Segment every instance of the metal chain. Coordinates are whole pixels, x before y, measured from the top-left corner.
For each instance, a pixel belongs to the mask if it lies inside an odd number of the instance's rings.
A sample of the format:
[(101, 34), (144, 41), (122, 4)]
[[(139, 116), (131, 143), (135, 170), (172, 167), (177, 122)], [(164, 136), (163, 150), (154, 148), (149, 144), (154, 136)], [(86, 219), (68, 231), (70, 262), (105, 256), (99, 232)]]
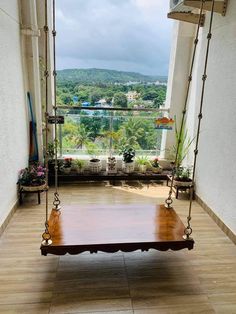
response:
[(205, 90), (205, 85), (207, 77), (207, 67), (208, 63), (209, 55), (210, 42), (212, 37), (212, 28), (214, 12), (215, 0), (212, 0), (211, 13), (210, 20), (209, 29), (207, 37), (207, 47), (206, 51), (205, 58), (204, 70), (202, 78), (202, 87), (200, 104), (198, 118), (198, 125), (197, 130), (196, 143), (194, 153), (194, 158), (193, 169), (192, 180), (193, 184), (190, 189), (190, 194), (189, 213), (187, 219), (187, 226), (184, 231), (185, 235), (185, 239), (190, 239), (190, 235), (192, 234), (192, 230), (190, 222), (191, 220), (192, 205), (193, 201), (194, 187), (195, 176), (198, 151), (200, 132), (201, 127), (201, 123), (203, 116), (202, 111), (203, 113), (203, 105)]
[(56, 91), (56, 78), (57, 74), (56, 69), (56, 15), (55, 4), (55, 0), (53, 0), (53, 28), (52, 32), (53, 38), (53, 74), (54, 94), (54, 115), (55, 119), (54, 130), (55, 135), (54, 139), (54, 143), (55, 163), (55, 188), (53, 205), (55, 210), (59, 210), (61, 209), (60, 204), (60, 200), (58, 190), (58, 159), (57, 154), (58, 146), (58, 142), (57, 121), (57, 112)]
[(42, 243), (44, 245), (48, 245), (52, 244), (51, 236), (49, 231), (48, 218), (48, 114), (48, 79), (49, 75), (48, 68), (48, 30), (49, 32), (48, 23), (48, 11), (47, 13), (48, 5), (47, 0), (45, 0), (45, 24), (44, 28), (45, 38), (45, 69), (44, 73), (45, 81), (45, 158), (46, 178), (46, 209), (45, 226), (45, 230), (43, 234), (42, 235), (43, 240)]
[(199, 34), (203, 12), (203, 6), (205, 2), (205, 0), (201, 0), (201, 5), (198, 23), (196, 34), (194, 42), (194, 49), (193, 51), (191, 64), (190, 71), (188, 78), (188, 82), (187, 87), (185, 99), (184, 106), (182, 113), (182, 116), (180, 129), (176, 152), (174, 163), (172, 173), (171, 183), (169, 192), (168, 197), (165, 201), (165, 207), (169, 209), (173, 208), (172, 207), (173, 200), (172, 198), (174, 181), (175, 169), (177, 165), (177, 162), (179, 150), (181, 142), (181, 137), (183, 130), (184, 123), (185, 117), (187, 111), (187, 107), (190, 89), (192, 78), (193, 69), (195, 61), (197, 47), (199, 39)]

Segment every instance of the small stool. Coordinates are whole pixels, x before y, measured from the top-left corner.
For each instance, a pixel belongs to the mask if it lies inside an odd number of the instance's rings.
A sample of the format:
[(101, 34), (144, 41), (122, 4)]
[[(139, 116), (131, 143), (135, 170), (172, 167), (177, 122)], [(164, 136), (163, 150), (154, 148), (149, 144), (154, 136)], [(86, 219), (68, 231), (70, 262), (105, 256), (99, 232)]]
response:
[(20, 187), (19, 194), (19, 204), (21, 205), (23, 202), (23, 194), (28, 194), (37, 193), (38, 195), (38, 204), (41, 204), (41, 198), (40, 193), (44, 192), (46, 190), (43, 190), (29, 191), (23, 189), (25, 188), (21, 187)]
[[(190, 189), (193, 188), (193, 184), (187, 186), (177, 185), (173, 185), (173, 190), (174, 188), (175, 192), (176, 199), (178, 199), (179, 193), (179, 191), (185, 191), (185, 192), (189, 190), (188, 194), (190, 195)], [(172, 180), (172, 176), (171, 175), (167, 175), (167, 180), (166, 185), (169, 186), (169, 182), (173, 181)], [(193, 200), (194, 198), (194, 190), (193, 192)]]

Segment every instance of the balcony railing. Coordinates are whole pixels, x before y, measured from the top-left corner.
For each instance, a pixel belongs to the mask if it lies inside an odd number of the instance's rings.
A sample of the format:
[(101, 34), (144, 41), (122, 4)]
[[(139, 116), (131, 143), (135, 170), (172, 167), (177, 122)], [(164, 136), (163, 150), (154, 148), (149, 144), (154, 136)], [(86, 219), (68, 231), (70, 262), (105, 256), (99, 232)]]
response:
[(132, 146), (135, 150), (137, 155), (156, 156), (160, 156), (162, 135), (163, 131), (155, 129), (155, 119), (161, 116), (163, 112), (168, 111), (164, 109), (149, 109), (141, 108), (135, 109), (131, 108), (91, 107), (80, 107), (58, 106), (58, 113), (65, 116), (65, 125), (58, 125), (59, 145), (59, 151), (60, 157), (67, 155), (85, 156), (115, 156), (119, 155), (121, 148), (126, 145)]

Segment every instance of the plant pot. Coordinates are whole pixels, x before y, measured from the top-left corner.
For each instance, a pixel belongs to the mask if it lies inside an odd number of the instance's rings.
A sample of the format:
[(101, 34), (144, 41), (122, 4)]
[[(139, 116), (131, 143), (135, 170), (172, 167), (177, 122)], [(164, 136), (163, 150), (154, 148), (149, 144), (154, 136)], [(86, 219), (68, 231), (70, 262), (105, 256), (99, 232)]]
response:
[(36, 186), (26, 186), (22, 185), (20, 186), (23, 190), (24, 191), (34, 192), (35, 191), (41, 191), (45, 189), (46, 188), (46, 184), (44, 182), (44, 184)]
[(99, 159), (93, 158), (95, 159), (91, 159), (89, 162), (89, 169), (91, 173), (99, 173), (102, 169), (102, 167), (100, 159)]
[(147, 165), (139, 165), (139, 171), (142, 173), (146, 173), (147, 169)]
[(75, 172), (76, 170), (77, 174), (81, 174), (83, 171), (83, 169), (78, 167), (76, 169), (75, 167)]
[(152, 167), (152, 172), (158, 174), (162, 173), (162, 168), (160, 167)]
[(71, 167), (61, 167), (60, 170), (65, 174), (69, 174), (71, 171)]
[(175, 186), (190, 187), (193, 185), (192, 180), (186, 181), (182, 181), (174, 179), (173, 181), (173, 185)]
[(128, 162), (127, 164), (127, 162), (123, 162), (123, 171), (126, 173), (130, 173), (134, 172), (135, 164), (133, 160), (132, 162)]
[(117, 173), (117, 167), (116, 158), (114, 157), (108, 157), (107, 161), (106, 168), (107, 173), (113, 174)]

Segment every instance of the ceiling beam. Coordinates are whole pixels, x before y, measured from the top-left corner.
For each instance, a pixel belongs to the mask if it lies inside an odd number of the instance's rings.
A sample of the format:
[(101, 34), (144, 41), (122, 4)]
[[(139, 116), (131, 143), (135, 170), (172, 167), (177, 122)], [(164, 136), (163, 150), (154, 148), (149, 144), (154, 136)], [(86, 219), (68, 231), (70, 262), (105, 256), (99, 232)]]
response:
[[(199, 19), (200, 15), (198, 14), (193, 13), (189, 12), (179, 12), (175, 11), (177, 12), (172, 12), (168, 13), (167, 17), (173, 19), (190, 23), (197, 24), (199, 23)], [(204, 26), (205, 19), (205, 15), (202, 15), (201, 22), (200, 20), (200, 25), (201, 27)]]
[[(214, 12), (221, 14), (223, 16), (225, 16), (226, 15), (228, 0), (223, 0), (221, 1), (215, 1), (214, 10)], [(184, 0), (184, 5), (189, 6), (195, 8), (201, 8), (201, 0)], [(207, 11), (211, 11), (212, 4), (212, 0), (205, 0), (205, 2), (203, 6), (203, 9)]]

